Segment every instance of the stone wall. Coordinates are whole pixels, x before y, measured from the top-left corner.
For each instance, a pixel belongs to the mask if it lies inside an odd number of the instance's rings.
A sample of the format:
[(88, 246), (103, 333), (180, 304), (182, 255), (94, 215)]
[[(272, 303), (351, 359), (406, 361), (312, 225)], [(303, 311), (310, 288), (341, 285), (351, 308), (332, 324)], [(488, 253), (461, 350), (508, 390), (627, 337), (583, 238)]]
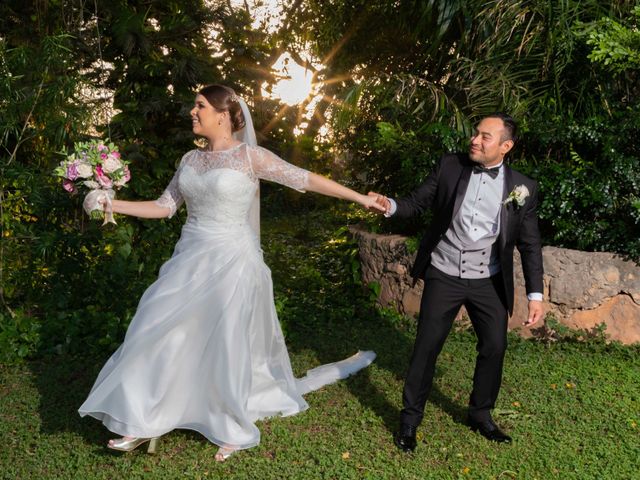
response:
[[(559, 322), (573, 329), (592, 330), (603, 322), (606, 326), (606, 333), (610, 338), (627, 344), (640, 342), (640, 266), (610, 253), (591, 253), (554, 247), (543, 247), (545, 312), (552, 313)], [(419, 309), (423, 283), (421, 279), (414, 288), (409, 274), (415, 255), (408, 252), (404, 236), (375, 234), (353, 226), (351, 230), (359, 244), (363, 278), (364, 283), (378, 282), (381, 288), (379, 302), (383, 305), (395, 305), (400, 312), (409, 315), (416, 315)], [(509, 329), (515, 329), (524, 336), (531, 336), (531, 330), (521, 327), (527, 316), (527, 303), (519, 255), (516, 249), (514, 259), (515, 281), (515, 298), (514, 313), (509, 322)], [(463, 317), (465, 313), (463, 308), (458, 317)]]

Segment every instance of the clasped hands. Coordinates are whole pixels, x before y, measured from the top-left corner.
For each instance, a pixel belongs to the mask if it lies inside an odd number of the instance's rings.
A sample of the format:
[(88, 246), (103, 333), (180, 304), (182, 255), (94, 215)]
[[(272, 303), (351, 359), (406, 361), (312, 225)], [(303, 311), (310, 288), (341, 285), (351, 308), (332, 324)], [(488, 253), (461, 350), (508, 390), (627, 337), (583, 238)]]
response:
[(381, 214), (388, 214), (391, 207), (391, 203), (387, 197), (381, 194), (374, 192), (368, 192), (368, 197), (371, 197), (374, 201), (373, 205), (368, 207), (367, 206), (368, 210)]

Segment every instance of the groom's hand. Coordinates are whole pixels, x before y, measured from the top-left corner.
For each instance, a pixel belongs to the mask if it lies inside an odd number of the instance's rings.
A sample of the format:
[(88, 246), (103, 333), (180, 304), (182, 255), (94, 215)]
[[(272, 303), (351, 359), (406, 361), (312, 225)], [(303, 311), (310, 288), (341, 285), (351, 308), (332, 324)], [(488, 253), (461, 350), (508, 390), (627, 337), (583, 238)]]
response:
[(375, 197), (375, 200), (378, 205), (384, 209), (385, 210), (381, 213), (388, 213), (391, 207), (391, 204), (388, 198), (384, 195), (373, 192), (369, 191), (371, 192), (368, 192), (368, 196), (373, 197)]
[(543, 302), (538, 300), (530, 300), (528, 303), (528, 319), (523, 324), (524, 326), (529, 327), (533, 325), (539, 321), (543, 315)]

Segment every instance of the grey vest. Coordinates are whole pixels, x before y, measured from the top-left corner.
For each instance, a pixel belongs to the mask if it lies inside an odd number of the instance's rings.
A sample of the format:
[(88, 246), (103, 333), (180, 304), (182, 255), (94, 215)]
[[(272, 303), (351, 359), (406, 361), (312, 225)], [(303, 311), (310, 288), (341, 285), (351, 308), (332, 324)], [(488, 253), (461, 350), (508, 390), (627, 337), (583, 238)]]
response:
[(436, 246), (431, 255), (431, 265), (449, 275), (470, 279), (487, 278), (499, 272), (500, 268), (496, 242), (499, 233), (501, 204), (504, 186), (504, 169), (500, 167), (495, 167), (500, 169), (498, 176), (494, 179), (485, 173), (472, 173), (463, 201), (451, 224), (442, 239)]

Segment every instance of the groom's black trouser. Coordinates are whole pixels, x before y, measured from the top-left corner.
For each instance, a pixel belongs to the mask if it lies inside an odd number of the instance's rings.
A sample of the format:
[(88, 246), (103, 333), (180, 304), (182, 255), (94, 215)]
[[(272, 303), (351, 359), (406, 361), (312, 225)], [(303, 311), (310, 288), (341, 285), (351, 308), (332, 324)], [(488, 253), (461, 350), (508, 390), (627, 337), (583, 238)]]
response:
[(500, 389), (503, 361), (507, 343), (506, 335), (508, 318), (505, 297), (500, 274), (484, 279), (463, 279), (445, 274), (434, 267), (430, 265), (426, 273), (419, 317), (417, 334), (403, 393), (403, 401), (404, 407), (401, 413), (401, 422), (415, 426), (419, 425), (423, 417), (425, 405), (431, 389), (437, 359), (461, 305), (465, 306), (478, 339), (476, 364), (473, 380), (473, 388), (469, 403), (469, 415), (473, 420), (480, 421), (490, 419), (490, 411), (494, 406)]

